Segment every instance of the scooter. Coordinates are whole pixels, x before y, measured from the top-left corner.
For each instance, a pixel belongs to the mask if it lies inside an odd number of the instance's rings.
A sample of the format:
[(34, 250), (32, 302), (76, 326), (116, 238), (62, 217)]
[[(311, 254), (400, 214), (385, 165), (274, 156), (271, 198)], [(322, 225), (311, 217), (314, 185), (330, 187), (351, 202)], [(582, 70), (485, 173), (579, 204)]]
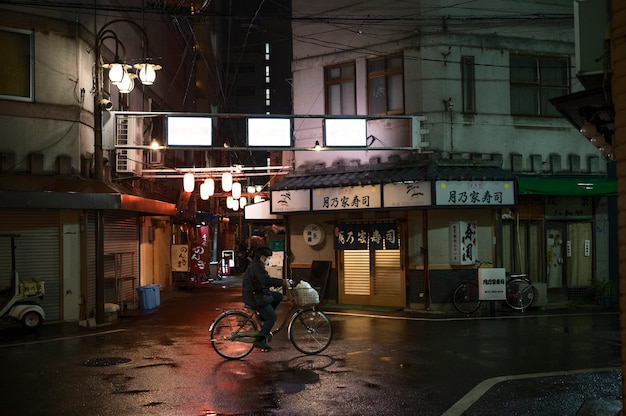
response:
[(0, 318), (6, 318), (19, 321), (25, 328), (34, 329), (40, 326), (46, 317), (43, 309), (39, 303), (45, 294), (43, 282), (20, 282), (16, 268), (15, 253), (15, 238), (20, 236), (17, 234), (0, 234), (0, 237), (7, 237), (11, 239), (11, 275), (12, 277), (11, 286), (0, 291)]

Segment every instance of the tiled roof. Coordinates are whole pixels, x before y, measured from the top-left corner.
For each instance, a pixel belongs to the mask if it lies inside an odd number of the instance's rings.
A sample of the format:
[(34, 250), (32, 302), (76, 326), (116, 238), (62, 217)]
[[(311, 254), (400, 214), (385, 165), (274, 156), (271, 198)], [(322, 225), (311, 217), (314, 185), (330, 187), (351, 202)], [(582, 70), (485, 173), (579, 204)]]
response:
[(311, 172), (305, 175), (299, 174), (286, 176), (283, 180), (272, 185), (270, 190), (301, 189), (366, 185), (416, 181), (457, 180), (471, 180), (475, 181), (492, 180), (513, 180), (517, 177), (511, 172), (495, 166), (465, 164), (461, 165), (442, 165), (436, 162), (432, 162), (428, 164), (405, 166), (396, 166), (378, 167), (372, 166), (354, 170)]

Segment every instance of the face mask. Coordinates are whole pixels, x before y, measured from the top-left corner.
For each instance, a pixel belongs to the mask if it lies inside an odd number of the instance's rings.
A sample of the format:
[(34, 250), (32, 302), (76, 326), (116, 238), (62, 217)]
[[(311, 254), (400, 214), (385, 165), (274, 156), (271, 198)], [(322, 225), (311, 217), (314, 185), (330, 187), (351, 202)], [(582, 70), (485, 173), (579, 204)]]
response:
[(264, 266), (269, 266), (270, 263), (270, 259), (268, 258), (266, 258), (264, 264), (266, 265)]

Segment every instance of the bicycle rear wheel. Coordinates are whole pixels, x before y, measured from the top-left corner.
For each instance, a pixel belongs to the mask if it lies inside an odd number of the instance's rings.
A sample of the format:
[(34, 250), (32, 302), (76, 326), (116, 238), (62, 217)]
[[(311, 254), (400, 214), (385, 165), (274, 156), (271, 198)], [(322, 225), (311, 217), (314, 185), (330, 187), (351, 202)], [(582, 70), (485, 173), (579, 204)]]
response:
[(535, 292), (532, 283), (525, 279), (518, 279), (511, 279), (506, 285), (506, 302), (510, 308), (518, 310), (523, 310), (529, 307), (534, 302)]
[(253, 343), (255, 340), (259, 330), (257, 323), (252, 317), (243, 312), (237, 311), (232, 311), (224, 313), (217, 317), (209, 329), (211, 334), (211, 343), (216, 352), (221, 356), (228, 359), (240, 359), (248, 355), (254, 348)]
[(453, 296), (453, 303), (458, 312), (465, 314), (470, 314), (478, 310), (481, 304), (479, 297), (478, 289), (477, 285), (470, 283), (461, 283), (455, 290)]
[(328, 347), (332, 339), (333, 332), (331, 322), (327, 315), (320, 311), (311, 308), (297, 311), (289, 322), (288, 329), (288, 337), (293, 346), (299, 351), (305, 354), (318, 354)]

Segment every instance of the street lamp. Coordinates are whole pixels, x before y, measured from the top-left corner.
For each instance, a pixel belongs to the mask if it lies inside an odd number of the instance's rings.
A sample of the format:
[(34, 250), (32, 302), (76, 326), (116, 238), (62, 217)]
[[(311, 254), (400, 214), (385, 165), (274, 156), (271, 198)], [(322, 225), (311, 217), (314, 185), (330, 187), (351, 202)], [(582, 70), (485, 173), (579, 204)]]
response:
[[(96, 180), (103, 180), (103, 150), (102, 131), (103, 89), (103, 68), (109, 69), (109, 80), (118, 87), (120, 93), (129, 93), (134, 89), (135, 79), (139, 78), (144, 85), (152, 85), (156, 78), (156, 71), (160, 70), (162, 67), (146, 60), (134, 66), (138, 71), (139, 75), (128, 71), (133, 67), (126, 63), (126, 49), (114, 31), (110, 28), (112, 24), (123, 23), (136, 27), (142, 33), (145, 51), (149, 51), (149, 42), (148, 37), (144, 29), (134, 21), (125, 19), (115, 19), (104, 25), (96, 34), (95, 50), (96, 56), (94, 111), (94, 159), (95, 171), (94, 176)], [(115, 58), (113, 63), (103, 63), (101, 49), (105, 40), (113, 40), (115, 44)], [(123, 61), (119, 55), (120, 47), (123, 53)]]

